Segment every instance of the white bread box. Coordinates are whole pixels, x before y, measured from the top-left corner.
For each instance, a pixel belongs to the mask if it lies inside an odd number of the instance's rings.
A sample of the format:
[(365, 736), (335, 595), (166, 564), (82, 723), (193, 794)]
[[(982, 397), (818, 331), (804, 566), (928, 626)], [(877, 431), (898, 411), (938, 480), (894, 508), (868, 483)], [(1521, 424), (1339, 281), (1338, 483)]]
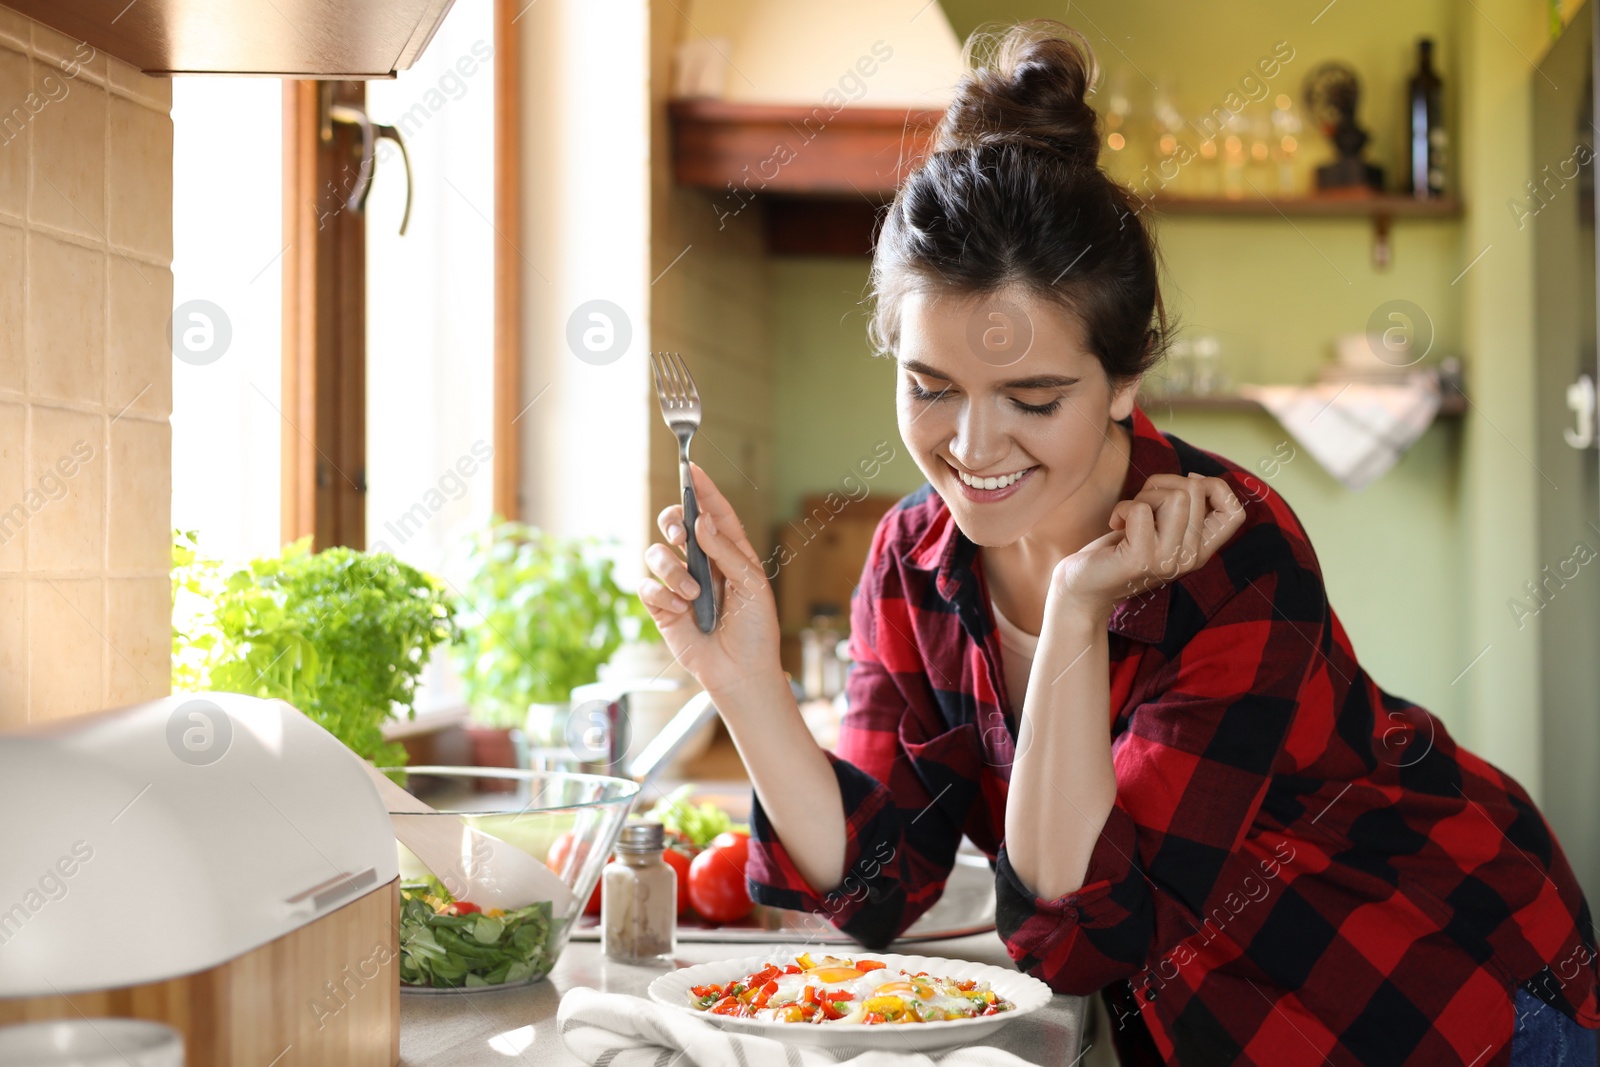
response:
[(184, 1034), (188, 1067), (270, 1063), (292, 1046), (287, 1064), (392, 1065), (398, 1063), (398, 861), (390, 819), (359, 758), (325, 730), (283, 701), (212, 693), (186, 694), (0, 734), (0, 1024), (55, 1018), (129, 1016), (167, 1022)]

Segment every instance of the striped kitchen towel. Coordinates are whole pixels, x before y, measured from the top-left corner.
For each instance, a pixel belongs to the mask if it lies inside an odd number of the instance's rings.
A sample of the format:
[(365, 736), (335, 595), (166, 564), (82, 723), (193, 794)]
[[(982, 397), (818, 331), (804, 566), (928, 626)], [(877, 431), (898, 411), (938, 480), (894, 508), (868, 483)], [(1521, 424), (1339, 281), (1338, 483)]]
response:
[(1360, 490), (1388, 471), (1432, 424), (1442, 401), (1437, 379), (1431, 372), (1416, 372), (1397, 382), (1323, 381), (1308, 387), (1245, 385), (1239, 393), (1262, 404), (1286, 430), (1325, 470), (1351, 490)]
[(986, 1046), (958, 1047), (929, 1053), (851, 1048), (825, 1049), (787, 1045), (774, 1039), (732, 1032), (640, 997), (602, 992), (580, 985), (562, 995), (556, 1025), (567, 1048), (586, 1063), (606, 1067), (850, 1067), (1034, 1067), (1030, 1062), (1001, 1048)]

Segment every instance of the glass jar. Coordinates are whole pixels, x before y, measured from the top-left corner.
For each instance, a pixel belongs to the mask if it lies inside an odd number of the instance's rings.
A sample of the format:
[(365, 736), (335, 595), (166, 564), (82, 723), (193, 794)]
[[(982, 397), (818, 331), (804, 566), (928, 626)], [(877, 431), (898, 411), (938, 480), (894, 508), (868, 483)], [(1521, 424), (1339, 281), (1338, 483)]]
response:
[(836, 607), (830, 605), (815, 612), (810, 626), (801, 631), (802, 683), (806, 699), (828, 700), (842, 690), (844, 682), (843, 664), (836, 652), (838, 642), (848, 636)]
[(606, 956), (626, 963), (670, 963), (676, 948), (677, 874), (663, 860), (664, 827), (657, 821), (639, 821), (625, 826), (615, 847), (615, 859), (604, 868), (602, 876), (601, 935), (602, 949)]

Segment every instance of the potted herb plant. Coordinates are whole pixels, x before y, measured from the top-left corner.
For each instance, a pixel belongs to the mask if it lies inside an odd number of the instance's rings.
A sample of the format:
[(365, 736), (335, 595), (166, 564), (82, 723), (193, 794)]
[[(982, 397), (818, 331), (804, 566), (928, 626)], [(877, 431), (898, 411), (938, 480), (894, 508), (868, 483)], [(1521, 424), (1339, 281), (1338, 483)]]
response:
[(511, 731), (524, 726), (537, 744), (558, 745), (573, 687), (597, 681), (599, 667), (608, 660), (634, 626), (630, 618), (648, 624), (648, 617), (637, 597), (619, 588), (612, 576), (613, 564), (594, 539), (561, 538), (521, 522), (501, 520), (477, 535), (468, 546), (467, 574), (459, 607), (465, 636), (455, 650), (473, 721), (469, 728), (480, 765), (514, 765)]
[(415, 685), (432, 648), (459, 638), (453, 606), (440, 581), (385, 553), (367, 553), (340, 546), (312, 553), (309, 536), (287, 545), (279, 555), (259, 558), (234, 571), (201, 555), (192, 532), (175, 531), (173, 569), (173, 686), (179, 690), (235, 692), (284, 699), (332, 733), (356, 753), (380, 766), (402, 766), (407, 758), (403, 746), (383, 740), (382, 725), (401, 714), (414, 718)]

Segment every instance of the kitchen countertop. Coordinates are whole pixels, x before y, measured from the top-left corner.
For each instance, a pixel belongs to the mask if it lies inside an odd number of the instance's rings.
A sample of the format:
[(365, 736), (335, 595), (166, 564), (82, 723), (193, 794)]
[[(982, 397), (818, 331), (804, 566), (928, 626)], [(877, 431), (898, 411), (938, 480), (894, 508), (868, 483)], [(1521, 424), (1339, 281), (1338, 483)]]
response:
[[(571, 941), (546, 980), (516, 989), (491, 992), (401, 995), (400, 1063), (406, 1067), (501, 1067), (511, 1061), (542, 1065), (581, 1065), (582, 1061), (567, 1050), (554, 1025), (560, 995), (578, 985), (645, 997), (648, 984), (667, 969), (618, 963), (602, 955), (599, 942)], [(1078, 1059), (1086, 998), (1058, 994), (1048, 1006), (1000, 1029), (993, 1043), (1035, 1064), (1066, 1067)], [(897, 943), (890, 951), (957, 958), (1014, 968), (998, 935), (993, 932), (956, 939)], [(680, 942), (674, 957), (679, 966), (759, 954), (779, 944)], [(849, 951), (846, 946), (831, 946), (836, 953)]]

